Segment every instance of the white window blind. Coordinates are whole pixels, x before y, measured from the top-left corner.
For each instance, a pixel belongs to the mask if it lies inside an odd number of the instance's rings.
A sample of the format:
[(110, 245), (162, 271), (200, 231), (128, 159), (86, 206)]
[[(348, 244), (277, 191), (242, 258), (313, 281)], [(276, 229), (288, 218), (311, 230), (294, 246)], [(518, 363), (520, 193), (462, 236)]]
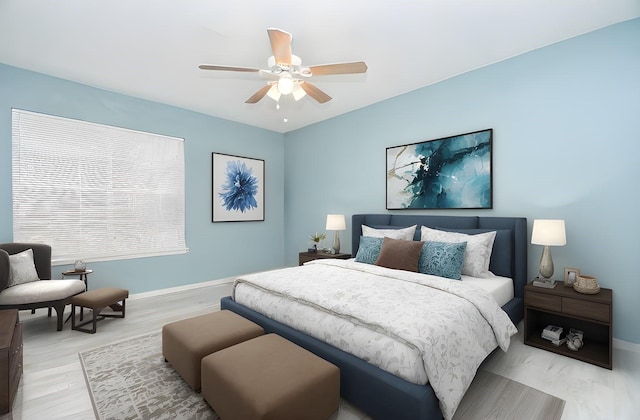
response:
[(14, 109), (12, 113), (12, 140), (13, 233), (15, 242), (37, 242), (52, 245), (53, 261), (60, 264), (81, 259), (87, 261), (112, 260), (183, 253), (187, 252), (184, 231), (185, 206), (184, 201), (184, 139), (164, 136)]

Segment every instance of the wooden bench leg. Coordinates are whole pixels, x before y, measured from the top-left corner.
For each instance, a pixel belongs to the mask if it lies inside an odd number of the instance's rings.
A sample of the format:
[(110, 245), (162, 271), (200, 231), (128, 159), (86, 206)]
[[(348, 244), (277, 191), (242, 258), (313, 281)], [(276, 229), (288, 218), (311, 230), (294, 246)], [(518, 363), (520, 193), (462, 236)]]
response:
[[(72, 329), (93, 334), (97, 331), (97, 321), (107, 318), (125, 318), (126, 297), (121, 302), (110, 305), (111, 309), (115, 307), (114, 311), (120, 313), (108, 314), (101, 313), (106, 307), (98, 308), (87, 308), (92, 310), (92, 314), (91, 319), (76, 324), (75, 309), (76, 305), (72, 303)], [(81, 327), (88, 324), (92, 324), (91, 329)], [(82, 312), (85, 307), (80, 307)]]
[[(92, 310), (92, 314), (91, 318), (83, 322), (76, 323), (75, 309), (76, 305), (72, 303), (72, 329), (75, 330), (92, 334), (95, 334), (99, 313), (103, 308), (87, 308)], [(87, 328), (82, 328), (83, 326), (88, 324), (92, 324), (91, 329)], [(83, 306), (81, 310), (83, 311), (84, 307)]]

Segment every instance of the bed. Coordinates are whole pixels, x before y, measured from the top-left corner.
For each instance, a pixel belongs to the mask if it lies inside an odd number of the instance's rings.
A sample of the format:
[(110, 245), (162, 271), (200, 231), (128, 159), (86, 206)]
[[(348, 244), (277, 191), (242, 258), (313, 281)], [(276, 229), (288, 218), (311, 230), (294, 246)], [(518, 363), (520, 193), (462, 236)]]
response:
[[(263, 326), (266, 331), (279, 334), (339, 366), (341, 370), (341, 393), (343, 397), (364, 411), (373, 418), (416, 419), (438, 419), (444, 416), (431, 383), (419, 384), (388, 372), (377, 366), (288, 325), (277, 321), (235, 301), (230, 296), (221, 300), (221, 308), (231, 310)], [(365, 225), (377, 229), (396, 229), (417, 225), (413, 240), (419, 240), (422, 225), (439, 230), (470, 234), (477, 234), (496, 231), (489, 268), (494, 274), (511, 279), (511, 294), (501, 307), (511, 321), (517, 325), (523, 317), (523, 298), (527, 275), (527, 229), (526, 218), (458, 216), (431, 216), (380, 214), (361, 214), (352, 216), (352, 255), (357, 255), (362, 233), (361, 226)]]

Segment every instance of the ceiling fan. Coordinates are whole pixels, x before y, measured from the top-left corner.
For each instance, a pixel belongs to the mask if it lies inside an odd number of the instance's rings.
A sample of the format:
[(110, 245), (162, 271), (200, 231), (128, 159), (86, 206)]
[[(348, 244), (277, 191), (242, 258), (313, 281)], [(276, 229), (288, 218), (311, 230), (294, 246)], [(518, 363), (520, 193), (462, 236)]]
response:
[(344, 74), (363, 73), (367, 72), (367, 66), (363, 61), (357, 62), (317, 65), (307, 67), (302, 65), (301, 59), (297, 56), (292, 54), (291, 44), (293, 35), (282, 30), (274, 28), (267, 29), (273, 54), (267, 61), (268, 69), (263, 69), (214, 65), (200, 65), (199, 69), (208, 70), (245, 72), (254, 72), (275, 78), (244, 102), (249, 104), (258, 103), (266, 94), (277, 102), (281, 95), (291, 94), (296, 101), (304, 97), (306, 93), (320, 103), (328, 102), (332, 98), (314, 85), (305, 80), (313, 76)]

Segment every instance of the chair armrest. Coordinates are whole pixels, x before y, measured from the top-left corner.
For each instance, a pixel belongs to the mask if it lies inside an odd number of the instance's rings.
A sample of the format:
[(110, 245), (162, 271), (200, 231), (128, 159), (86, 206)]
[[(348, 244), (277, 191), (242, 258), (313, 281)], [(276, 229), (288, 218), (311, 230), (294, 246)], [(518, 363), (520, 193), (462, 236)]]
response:
[(5, 250), (0, 249), (0, 291), (4, 290), (7, 286), (9, 281), (10, 268), (10, 264), (9, 255)]

